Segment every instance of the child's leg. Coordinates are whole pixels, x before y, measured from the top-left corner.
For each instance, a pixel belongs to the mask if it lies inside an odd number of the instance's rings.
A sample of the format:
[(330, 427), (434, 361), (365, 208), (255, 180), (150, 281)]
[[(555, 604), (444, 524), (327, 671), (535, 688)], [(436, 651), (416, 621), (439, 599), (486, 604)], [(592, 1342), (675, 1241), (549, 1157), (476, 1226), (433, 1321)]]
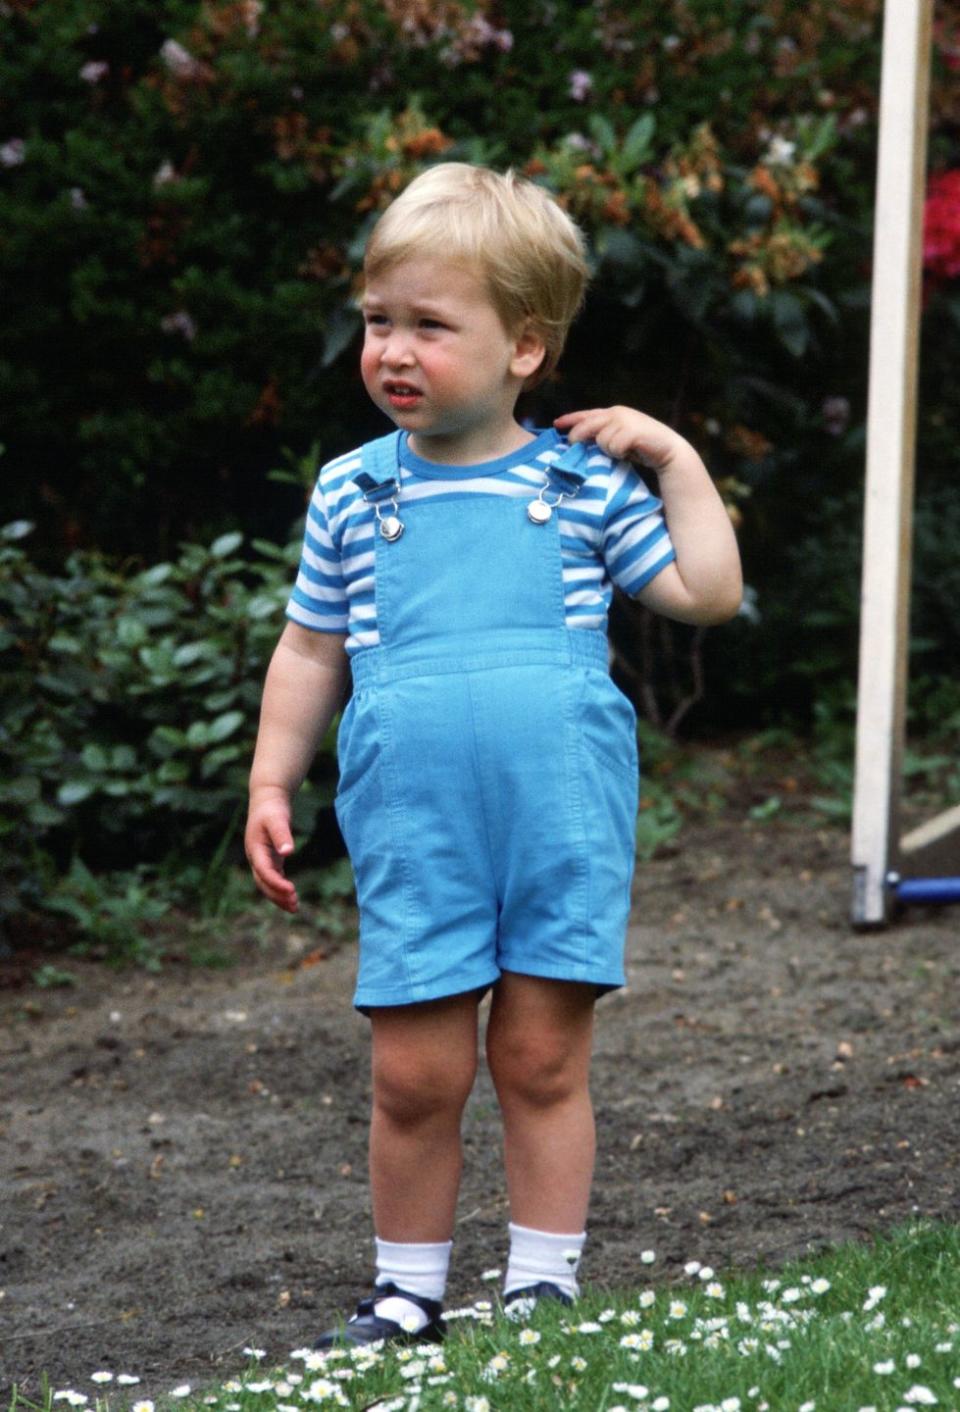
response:
[(473, 1084), (477, 1062), (477, 1009), (480, 991), (436, 1001), (371, 1009), (373, 1104), (370, 1135), (370, 1172), (377, 1255), (377, 1274), (372, 1298), (362, 1301), (344, 1329), (328, 1329), (314, 1346), (328, 1350), (339, 1343), (366, 1344), (381, 1339), (408, 1336), (442, 1337), (441, 1304), (445, 1288), (462, 1161), (460, 1130), (462, 1111)]
[(511, 1263), (507, 1279), (507, 1293), (518, 1284), (546, 1280), (574, 1294), (576, 1258), (569, 1255), (581, 1248), (593, 1171), (596, 1138), (588, 1084), (596, 987), (505, 972), (495, 987), (487, 1032), (487, 1057), (503, 1115), (506, 1171), (511, 1211)]
[(370, 1175), (376, 1235), (389, 1242), (439, 1242), (451, 1239), (462, 1164), (460, 1125), (463, 1108), (473, 1085), (477, 1062), (477, 993), (469, 993), (431, 1002), (371, 1010), (373, 1101), (370, 1141)]
[(520, 1225), (561, 1233), (580, 1232), (584, 1227), (593, 1172), (595, 1141), (593, 1113), (588, 1084), (596, 987), (505, 972), (495, 987), (487, 1031), (487, 1058), (504, 1117), (505, 1161), (512, 1219)]

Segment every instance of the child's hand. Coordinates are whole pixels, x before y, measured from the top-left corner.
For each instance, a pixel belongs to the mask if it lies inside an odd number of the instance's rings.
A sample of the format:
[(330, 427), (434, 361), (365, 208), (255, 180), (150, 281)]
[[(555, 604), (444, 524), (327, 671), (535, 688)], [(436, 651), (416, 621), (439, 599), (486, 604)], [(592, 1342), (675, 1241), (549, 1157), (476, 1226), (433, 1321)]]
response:
[(683, 442), (683, 438), (663, 423), (637, 410), (624, 406), (604, 408), (568, 413), (555, 419), (554, 426), (566, 435), (570, 442), (594, 441), (612, 459), (626, 459), (643, 464), (658, 472), (665, 469)]
[(284, 874), (284, 859), (292, 853), (294, 846), (290, 825), (290, 804), (288, 796), (282, 791), (273, 790), (252, 793), (245, 835), (245, 850), (258, 888), (270, 900), (283, 910), (292, 913), (297, 912), (298, 902), (295, 886)]

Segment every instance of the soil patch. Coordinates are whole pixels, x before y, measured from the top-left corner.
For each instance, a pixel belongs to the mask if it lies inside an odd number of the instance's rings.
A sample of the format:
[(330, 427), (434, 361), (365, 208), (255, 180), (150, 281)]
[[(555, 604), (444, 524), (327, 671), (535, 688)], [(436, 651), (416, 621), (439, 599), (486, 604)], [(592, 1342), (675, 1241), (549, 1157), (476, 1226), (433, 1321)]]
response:
[[(88, 1379), (98, 1368), (141, 1375), (140, 1395), (225, 1378), (247, 1363), (242, 1349), (253, 1344), (280, 1362), (366, 1291), (372, 1250), (365, 1168), (369, 1093), (366, 1023), (350, 1006), (355, 950), (347, 943), (316, 956), (317, 938), (295, 928), (255, 955), (238, 926), (238, 964), (224, 972), (169, 966), (157, 977), (67, 961), (79, 982), (69, 990), (9, 989), (0, 993), (0, 1045), (4, 1099), (0, 1127), (0, 1398), (15, 1381), (28, 1396), (46, 1371), (55, 1386), (95, 1392)], [(912, 912), (887, 931), (855, 934), (847, 924), (850, 876), (844, 834), (779, 821), (689, 825), (673, 853), (637, 868), (627, 987), (599, 1003), (594, 1083), (600, 1151), (583, 1279), (595, 1285), (634, 1284), (650, 1275), (640, 1251), (655, 1249), (654, 1278), (668, 1279), (692, 1256), (719, 1268), (777, 1262), (919, 1216), (957, 1220), (960, 1189), (955, 1123), (960, 1090), (960, 916), (956, 910)], [(466, 1164), (450, 1291), (455, 1302), (491, 1295), (480, 1273), (504, 1261), (507, 1212), (495, 1099), (484, 1073), (465, 1115)]]

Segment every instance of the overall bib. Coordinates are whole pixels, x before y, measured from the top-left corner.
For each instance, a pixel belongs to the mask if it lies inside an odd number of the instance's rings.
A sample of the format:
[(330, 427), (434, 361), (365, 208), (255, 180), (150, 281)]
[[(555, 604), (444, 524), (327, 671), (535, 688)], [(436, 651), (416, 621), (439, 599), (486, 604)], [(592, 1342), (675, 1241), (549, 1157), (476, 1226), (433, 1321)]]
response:
[[(354, 869), (360, 918), (360, 963), (354, 1003), (358, 1008), (407, 1004), (489, 987), (504, 970), (613, 988), (623, 983), (623, 949), (634, 860), (638, 778), (635, 711), (609, 677), (606, 633), (565, 627), (559, 515), (537, 524), (527, 515), (532, 496), (472, 494), (399, 504), (404, 532), (392, 541), (376, 534), (375, 589), (380, 645), (359, 650), (351, 659), (354, 691), (342, 717), (337, 743), (340, 783), (334, 807)], [(397, 434), (364, 447), (364, 472), (379, 484), (397, 474)], [(583, 448), (570, 447), (549, 474), (582, 460)]]

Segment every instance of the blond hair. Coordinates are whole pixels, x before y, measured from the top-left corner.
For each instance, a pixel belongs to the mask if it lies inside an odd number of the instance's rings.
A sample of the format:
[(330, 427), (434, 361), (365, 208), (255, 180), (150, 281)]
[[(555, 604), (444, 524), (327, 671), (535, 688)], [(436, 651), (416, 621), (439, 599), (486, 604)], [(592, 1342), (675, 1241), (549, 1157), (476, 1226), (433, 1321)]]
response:
[(529, 387), (547, 375), (558, 361), (570, 326), (582, 303), (588, 275), (584, 238), (578, 227), (545, 190), (510, 170), (502, 174), (485, 167), (448, 161), (429, 168), (414, 179), (378, 220), (365, 249), (364, 272), (368, 280), (409, 258), (431, 258), (476, 266), (486, 281), (492, 303), (507, 330), (512, 333), (529, 326), (543, 341), (547, 352), (537, 372), (526, 381)]

